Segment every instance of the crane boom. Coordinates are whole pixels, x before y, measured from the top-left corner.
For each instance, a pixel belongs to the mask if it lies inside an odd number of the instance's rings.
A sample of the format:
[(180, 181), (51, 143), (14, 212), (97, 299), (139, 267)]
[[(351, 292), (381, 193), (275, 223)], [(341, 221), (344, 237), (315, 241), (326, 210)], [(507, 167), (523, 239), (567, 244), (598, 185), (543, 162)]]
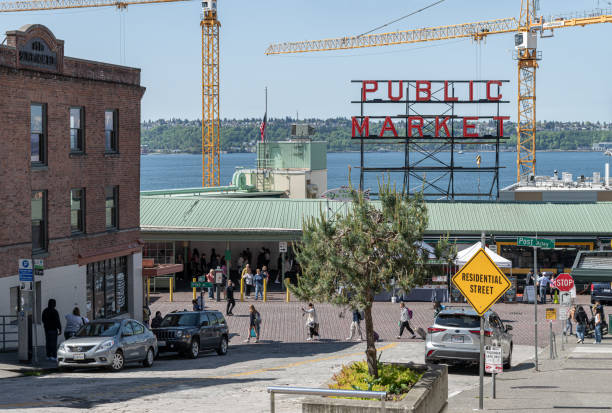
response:
[(23, 0), (21, 1), (4, 1), (0, 2), (0, 12), (22, 12), (29, 11), (52, 10), (79, 8), (104, 7), (109, 7), (114, 6), (118, 8), (124, 8), (130, 5), (165, 3), (188, 1), (192, 0), (128, 0), (124, 1), (112, 0)]
[(267, 55), (322, 51), (350, 49), (404, 44), (461, 38), (470, 38), (479, 39), (488, 35), (493, 34), (516, 32), (519, 22), (514, 18), (499, 19), (461, 24), (428, 28), (416, 29), (386, 33), (318, 40), (311, 41), (289, 42), (270, 45), (265, 52)]

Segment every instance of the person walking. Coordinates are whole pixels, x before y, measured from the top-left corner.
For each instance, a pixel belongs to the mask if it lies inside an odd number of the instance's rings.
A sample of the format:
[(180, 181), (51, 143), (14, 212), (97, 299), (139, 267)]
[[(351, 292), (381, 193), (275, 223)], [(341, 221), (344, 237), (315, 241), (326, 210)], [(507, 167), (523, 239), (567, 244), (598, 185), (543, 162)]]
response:
[(255, 309), (254, 305), (250, 305), (249, 310), (249, 330), (247, 339), (243, 341), (249, 344), (253, 330), (255, 333), (255, 343), (259, 342), (260, 333), (261, 317), (260, 313)]
[(66, 326), (64, 330), (64, 336), (66, 340), (74, 336), (85, 323), (86, 325), (89, 321), (88, 319), (80, 315), (80, 311), (78, 307), (74, 307), (74, 308), (71, 314), (65, 314), (66, 322)]
[(549, 279), (547, 274), (546, 273), (542, 273), (543, 275), (538, 278), (540, 297), (540, 303), (542, 304), (546, 304), (546, 295), (549, 282)]
[(156, 311), (156, 312), (155, 316), (151, 322), (151, 328), (158, 328), (160, 327), (163, 320), (162, 316), (161, 315), (161, 311)]
[(563, 331), (563, 335), (567, 335), (571, 336), (573, 333), (573, 329), (572, 322), (575, 318), (576, 310), (576, 306), (574, 305), (569, 309), (565, 325)]
[(264, 279), (262, 274), (259, 268), (257, 269), (256, 270), (256, 274), (254, 275), (255, 295), (255, 300), (257, 300), (259, 295), (259, 297), (263, 300), (263, 285)]
[(400, 315), (399, 328), (400, 326), (399, 334), (396, 339), (400, 339), (403, 333), (404, 329), (407, 329), (412, 335), (412, 340), (417, 336), (412, 329), (409, 322), (412, 317), (412, 311), (404, 305), (403, 301), (400, 305)]
[(201, 311), (202, 309), (197, 299), (193, 299), (192, 302), (192, 307), (193, 311)]
[(42, 321), (45, 333), (46, 345), (46, 352), (47, 360), (57, 361), (57, 339), (62, 330), (59, 314), (56, 309), (56, 299), (49, 299), (47, 308), (42, 313)]
[(352, 341), (355, 337), (356, 339), (356, 332), (358, 332), (360, 341), (363, 341), (363, 337), (362, 332), (360, 325), (360, 322), (362, 318), (361, 313), (358, 309), (354, 308), (352, 312), (352, 321), (350, 327), (350, 334), (348, 338), (345, 339), (348, 341)]
[(211, 283), (213, 285), (210, 287), (208, 287), (209, 298), (214, 300), (215, 288), (215, 274), (213, 269), (210, 269), (210, 270), (206, 276), (207, 282)]
[(149, 326), (149, 322), (151, 313), (151, 311), (148, 305), (148, 304), (145, 303), (143, 306), (143, 323), (147, 326)]
[(603, 314), (603, 310), (599, 301), (596, 301), (594, 308), (595, 316), (595, 339), (594, 344), (601, 344), (602, 337), (602, 333), (601, 328), (602, 330)]
[(317, 314), (313, 304), (309, 302), (307, 311), (303, 308), (301, 309), (303, 313), (308, 315), (306, 322), (306, 326), (308, 329), (308, 336), (307, 341), (312, 341), (315, 336), (319, 337), (319, 333), (318, 331), (319, 327)]
[(225, 291), (226, 293), (227, 304), (226, 309), (226, 315), (231, 316), (233, 315), (233, 309), (236, 305), (234, 297), (234, 286), (232, 281), (228, 279), (228, 283)]
[(249, 297), (251, 292), (251, 290), (253, 283), (253, 275), (250, 266), (250, 264), (247, 264), (244, 271), (243, 272), (242, 277), (244, 280), (245, 287), (246, 291), (246, 296)]
[(574, 317), (576, 322), (576, 334), (578, 339), (576, 343), (584, 343), (584, 339), (586, 328), (588, 321), (588, 317), (582, 305), (577, 307)]

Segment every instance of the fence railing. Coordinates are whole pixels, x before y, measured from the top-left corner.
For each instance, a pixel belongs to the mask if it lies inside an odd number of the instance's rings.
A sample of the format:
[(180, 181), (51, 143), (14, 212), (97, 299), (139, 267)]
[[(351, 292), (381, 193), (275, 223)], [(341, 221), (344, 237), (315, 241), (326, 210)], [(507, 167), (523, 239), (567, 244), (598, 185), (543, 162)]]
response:
[(270, 412), (275, 413), (275, 394), (309, 395), (310, 396), (345, 397), (367, 398), (374, 399), (379, 399), (381, 402), (381, 411), (385, 413), (385, 400), (388, 392), (370, 391), (348, 390), (325, 389), (315, 388), (291, 387), (271, 386), (266, 389), (270, 394)]
[[(9, 346), (8, 349), (10, 351), (16, 350), (18, 341), (17, 316), (9, 315), (0, 315), (0, 347), (2, 352), (7, 352), (7, 343), (15, 343), (15, 346)], [(14, 340), (9, 338), (14, 337)]]

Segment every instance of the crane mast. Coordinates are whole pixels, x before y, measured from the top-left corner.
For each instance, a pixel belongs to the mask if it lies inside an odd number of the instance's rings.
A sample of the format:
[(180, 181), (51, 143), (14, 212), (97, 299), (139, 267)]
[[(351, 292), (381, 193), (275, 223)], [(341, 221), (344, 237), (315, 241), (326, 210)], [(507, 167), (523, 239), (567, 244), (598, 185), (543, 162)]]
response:
[(202, 1), (202, 17), (201, 21), (202, 39), (202, 187), (220, 186), (220, 117), (219, 94), (219, 34), (220, 24), (217, 13), (217, 0), (211, 1)]

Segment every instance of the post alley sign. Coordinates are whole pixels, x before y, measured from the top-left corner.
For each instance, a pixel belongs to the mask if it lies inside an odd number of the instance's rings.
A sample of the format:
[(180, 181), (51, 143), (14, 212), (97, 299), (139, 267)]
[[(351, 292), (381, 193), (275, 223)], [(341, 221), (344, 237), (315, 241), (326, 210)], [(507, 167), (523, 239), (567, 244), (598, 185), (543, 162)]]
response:
[(359, 86), (359, 99), (351, 102), (360, 106), (360, 114), (352, 117), (351, 135), (352, 139), (456, 139), (460, 140), (497, 139), (504, 139), (504, 122), (511, 118), (500, 114), (500, 105), (509, 102), (503, 99), (502, 87), (508, 80), (355, 80), (351, 82)]

